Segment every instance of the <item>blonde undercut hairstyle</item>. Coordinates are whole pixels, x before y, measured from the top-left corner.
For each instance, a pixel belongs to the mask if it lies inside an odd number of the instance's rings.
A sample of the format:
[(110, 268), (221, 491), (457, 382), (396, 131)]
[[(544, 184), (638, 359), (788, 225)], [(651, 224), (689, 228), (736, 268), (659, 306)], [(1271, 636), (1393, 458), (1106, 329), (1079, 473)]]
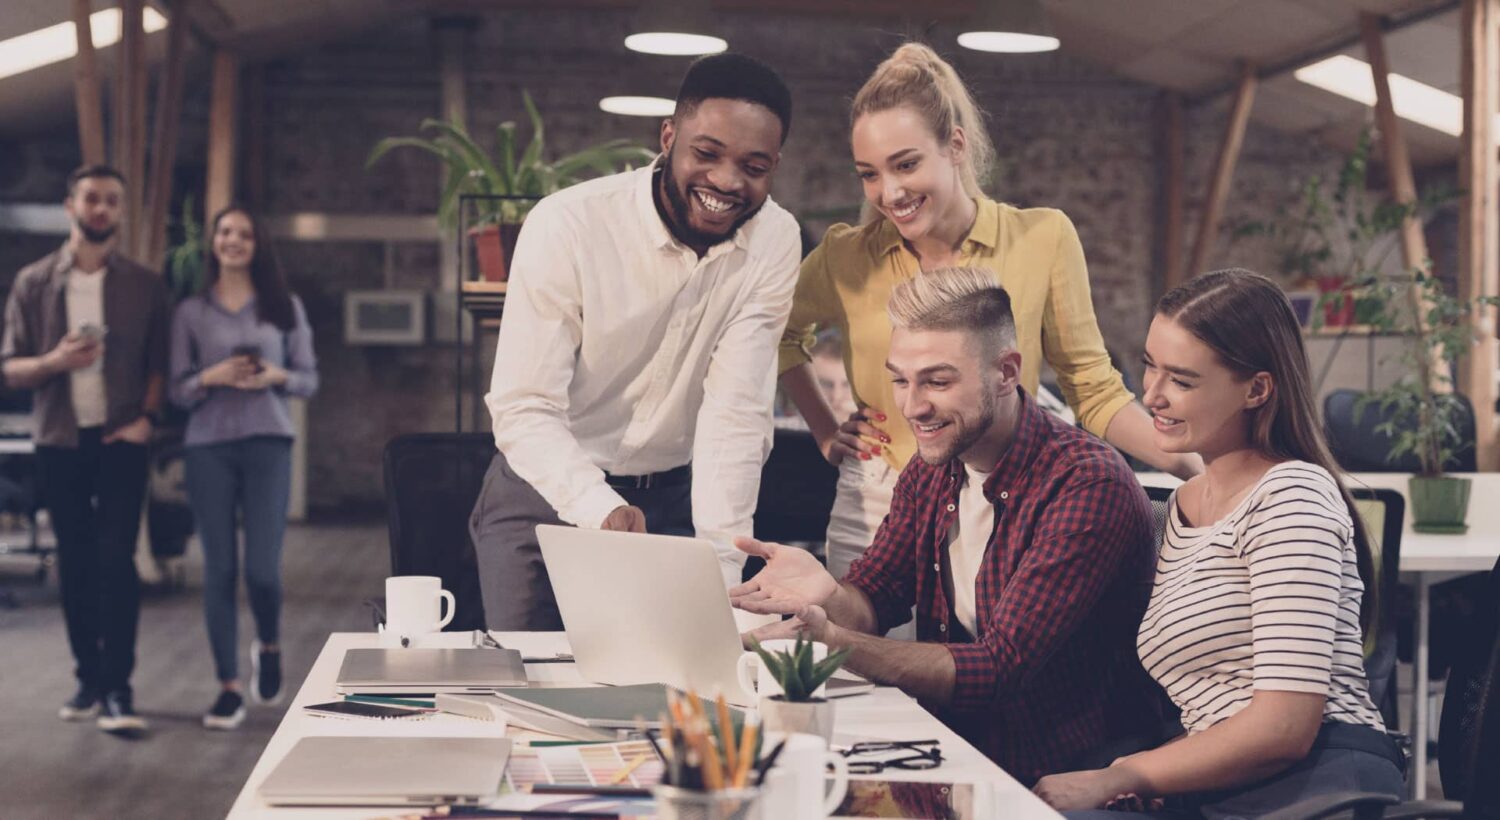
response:
[(1016, 345), (1016, 333), (1010, 298), (1005, 290), (996, 282), (993, 272), (974, 267), (948, 267), (925, 272), (896, 286), (888, 303), (888, 314), (894, 328), (922, 331), (965, 331), (977, 343), (979, 351), (986, 357), (996, 355), (1001, 350)]
[(994, 161), (994, 149), (989, 138), (984, 115), (953, 67), (928, 46), (918, 43), (906, 43), (880, 64), (856, 95), (851, 108), (851, 127), (862, 116), (903, 107), (909, 108), (921, 115), (940, 144), (947, 145), (955, 127), (963, 130), (966, 147), (960, 171), (963, 188), (970, 197), (983, 197), (982, 187), (987, 181)]

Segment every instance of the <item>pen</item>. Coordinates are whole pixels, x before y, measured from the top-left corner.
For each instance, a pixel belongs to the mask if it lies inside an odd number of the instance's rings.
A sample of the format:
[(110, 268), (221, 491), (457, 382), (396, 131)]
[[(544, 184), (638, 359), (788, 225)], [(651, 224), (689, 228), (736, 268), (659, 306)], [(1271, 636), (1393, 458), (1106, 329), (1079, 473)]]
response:
[(646, 788), (618, 785), (558, 784), (536, 783), (528, 787), (531, 794), (578, 794), (622, 797), (627, 796), (650, 797), (652, 792)]

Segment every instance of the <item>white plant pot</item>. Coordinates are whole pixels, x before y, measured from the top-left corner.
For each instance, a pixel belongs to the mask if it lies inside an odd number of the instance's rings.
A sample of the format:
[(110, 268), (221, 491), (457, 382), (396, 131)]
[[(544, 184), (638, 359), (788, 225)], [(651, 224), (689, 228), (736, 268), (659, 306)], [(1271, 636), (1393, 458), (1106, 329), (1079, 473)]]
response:
[(789, 702), (779, 696), (760, 698), (758, 706), (764, 732), (795, 733), (816, 735), (831, 743), (835, 721), (835, 702), (825, 699), (817, 699), (805, 702)]

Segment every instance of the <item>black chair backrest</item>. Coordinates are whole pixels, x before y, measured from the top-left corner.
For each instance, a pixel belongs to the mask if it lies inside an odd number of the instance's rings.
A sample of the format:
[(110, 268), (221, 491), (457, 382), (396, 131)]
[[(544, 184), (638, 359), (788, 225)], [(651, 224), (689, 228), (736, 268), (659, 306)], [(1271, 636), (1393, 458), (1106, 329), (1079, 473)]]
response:
[(1145, 486), (1145, 490), (1150, 501), (1153, 521), (1153, 532), (1158, 552), (1163, 543), (1165, 534), (1171, 496), (1174, 489), (1156, 486)]
[(839, 471), (825, 460), (809, 431), (778, 429), (774, 431), (773, 447), (763, 468), (754, 522), (754, 537), (761, 540), (784, 542), (821, 542), (825, 540), (830, 514), (834, 500)]
[(456, 614), (446, 629), (452, 632), (484, 628), (485, 622), (476, 556), (467, 525), (495, 449), (491, 433), (423, 433), (398, 436), (388, 443), (384, 452), (384, 474), (390, 543), (392, 575), (432, 575), (442, 578), (443, 587), (455, 595)]
[[(1330, 448), (1339, 465), (1348, 472), (1390, 472), (1407, 473), (1420, 472), (1421, 466), (1416, 454), (1408, 453), (1395, 460), (1386, 459), (1393, 442), (1389, 434), (1375, 431), (1388, 417), (1376, 402), (1366, 405), (1361, 412), (1356, 412), (1356, 405), (1363, 392), (1347, 389), (1331, 391), (1324, 401), (1324, 423)], [(1444, 466), (1445, 471), (1472, 472), (1476, 470), (1475, 421), (1472, 406), (1465, 396), (1455, 395), (1461, 407), (1456, 424), (1461, 444), (1458, 450)]]
[(1470, 621), (1460, 633), (1445, 689), (1439, 736), (1439, 769), (1445, 798), (1463, 800), (1465, 807), (1464, 817), (1500, 817), (1500, 560), (1489, 575), (1485, 594), (1480, 599)]
[(1365, 595), (1375, 597), (1375, 608), (1370, 630), (1365, 636), (1365, 667), (1371, 700), (1380, 711), (1388, 729), (1394, 732), (1398, 727), (1396, 691), (1397, 659), (1397, 605), (1401, 540), (1404, 523), (1405, 498), (1396, 490), (1351, 487), (1350, 491), (1366, 530), (1376, 577), (1366, 588)]

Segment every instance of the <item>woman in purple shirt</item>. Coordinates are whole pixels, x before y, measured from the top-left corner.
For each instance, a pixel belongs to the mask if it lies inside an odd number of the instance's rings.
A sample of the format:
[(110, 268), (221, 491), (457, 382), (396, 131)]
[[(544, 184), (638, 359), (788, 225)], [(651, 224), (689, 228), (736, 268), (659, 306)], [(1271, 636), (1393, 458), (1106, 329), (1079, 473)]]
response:
[(204, 603), (208, 631), (221, 691), (202, 721), (208, 729), (233, 729), (243, 721), (245, 711), (238, 678), (236, 621), (237, 519), (243, 520), (246, 585), (258, 635), (251, 647), (251, 696), (261, 702), (275, 702), (282, 691), (278, 637), (281, 602), (281, 552), (288, 505), (293, 429), (287, 405), (287, 396), (311, 397), (319, 385), (311, 331), (302, 303), (290, 293), (267, 243), (259, 242), (258, 221), (243, 207), (231, 206), (214, 217), (203, 292), (180, 303), (174, 315), (171, 343), (171, 398), (190, 412), (185, 441), (188, 492), (204, 549)]

